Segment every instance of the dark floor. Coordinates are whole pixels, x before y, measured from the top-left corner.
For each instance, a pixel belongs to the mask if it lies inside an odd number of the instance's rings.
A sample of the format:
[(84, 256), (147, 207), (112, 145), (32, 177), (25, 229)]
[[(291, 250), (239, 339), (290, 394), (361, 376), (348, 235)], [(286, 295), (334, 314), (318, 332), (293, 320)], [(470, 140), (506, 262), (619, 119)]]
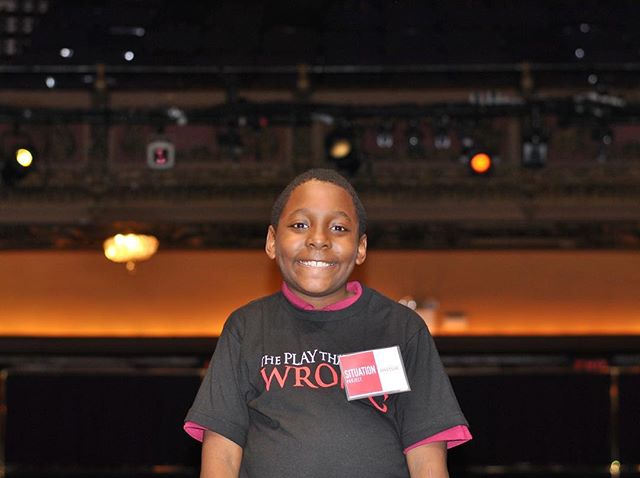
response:
[[(161, 360), (157, 357), (148, 360), (135, 356), (125, 358), (62, 358), (35, 361), (4, 358), (7, 366), (0, 368), (0, 478), (198, 478), (201, 446), (182, 431), (182, 421), (200, 384), (203, 358)], [(601, 358), (602, 351), (598, 350), (597, 360), (569, 354), (505, 355), (444, 355), (444, 361), (474, 437), (472, 441), (449, 452), (449, 466), (451, 478), (640, 478), (640, 356), (630, 355)], [(619, 470), (609, 468), (614, 459), (621, 462)]]
[[(77, 469), (38, 470), (33, 469), (7, 469), (4, 477), (9, 478), (195, 478), (199, 476), (198, 470), (194, 468), (146, 470), (138, 469), (103, 470)], [(453, 478), (579, 478), (640, 478), (640, 469), (635, 465), (635, 471), (624, 471), (617, 475), (602, 471), (591, 471), (583, 469), (555, 471), (549, 469), (544, 471), (515, 471), (507, 472), (493, 469), (466, 471), (451, 469), (449, 474)]]

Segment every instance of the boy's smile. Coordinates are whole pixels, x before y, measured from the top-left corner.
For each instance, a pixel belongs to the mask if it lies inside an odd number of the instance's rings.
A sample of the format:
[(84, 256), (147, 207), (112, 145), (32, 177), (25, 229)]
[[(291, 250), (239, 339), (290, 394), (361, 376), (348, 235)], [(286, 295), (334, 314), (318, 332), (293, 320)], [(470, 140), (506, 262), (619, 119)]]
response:
[(311, 180), (302, 184), (292, 191), (279, 219), (277, 230), (269, 226), (265, 248), (268, 256), (276, 261), (284, 279), (291, 291), (310, 304), (319, 309), (348, 297), (346, 283), (355, 265), (363, 263), (366, 257), (366, 236), (359, 237), (357, 213), (351, 195), (344, 189), (331, 183), (315, 180)]

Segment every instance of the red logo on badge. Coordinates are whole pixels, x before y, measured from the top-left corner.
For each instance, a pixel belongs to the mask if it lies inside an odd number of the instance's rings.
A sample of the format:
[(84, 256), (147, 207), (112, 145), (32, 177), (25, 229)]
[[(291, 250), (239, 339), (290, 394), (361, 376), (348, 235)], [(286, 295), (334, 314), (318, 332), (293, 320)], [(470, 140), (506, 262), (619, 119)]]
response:
[(383, 391), (373, 351), (368, 351), (339, 357), (345, 387), (349, 397), (366, 396), (373, 394), (380, 393)]

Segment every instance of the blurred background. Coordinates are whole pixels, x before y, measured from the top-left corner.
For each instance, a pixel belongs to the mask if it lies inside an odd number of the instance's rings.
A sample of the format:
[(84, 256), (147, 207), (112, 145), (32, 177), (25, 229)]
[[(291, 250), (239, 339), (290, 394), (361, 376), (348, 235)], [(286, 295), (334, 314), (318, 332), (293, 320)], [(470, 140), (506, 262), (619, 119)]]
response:
[(262, 251), (271, 203), (293, 176), (311, 167), (331, 167), (348, 176), (361, 194), (370, 218), (368, 258), (354, 276), (418, 312), (431, 329), (476, 439), (448, 455), (452, 477), (639, 477), (640, 469), (640, 4), (636, 1), (462, 1), (301, 1), (0, 0), (0, 477), (198, 477), (199, 446), (180, 429), (228, 313), (250, 300), (279, 289), (279, 273)]

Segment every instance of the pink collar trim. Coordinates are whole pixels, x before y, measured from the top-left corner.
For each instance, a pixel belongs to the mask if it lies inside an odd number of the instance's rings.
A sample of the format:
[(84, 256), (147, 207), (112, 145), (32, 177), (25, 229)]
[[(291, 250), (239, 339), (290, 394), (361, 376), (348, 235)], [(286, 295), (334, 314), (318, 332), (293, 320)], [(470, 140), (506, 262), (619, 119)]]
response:
[(357, 301), (362, 296), (362, 285), (357, 281), (352, 281), (347, 283), (346, 290), (353, 295), (349, 296), (349, 297), (327, 306), (321, 309), (315, 309), (314, 306), (308, 303), (293, 293), (289, 287), (288, 287), (284, 281), (281, 288), (284, 295), (291, 304), (300, 309), (305, 310), (337, 311), (348, 307)]

